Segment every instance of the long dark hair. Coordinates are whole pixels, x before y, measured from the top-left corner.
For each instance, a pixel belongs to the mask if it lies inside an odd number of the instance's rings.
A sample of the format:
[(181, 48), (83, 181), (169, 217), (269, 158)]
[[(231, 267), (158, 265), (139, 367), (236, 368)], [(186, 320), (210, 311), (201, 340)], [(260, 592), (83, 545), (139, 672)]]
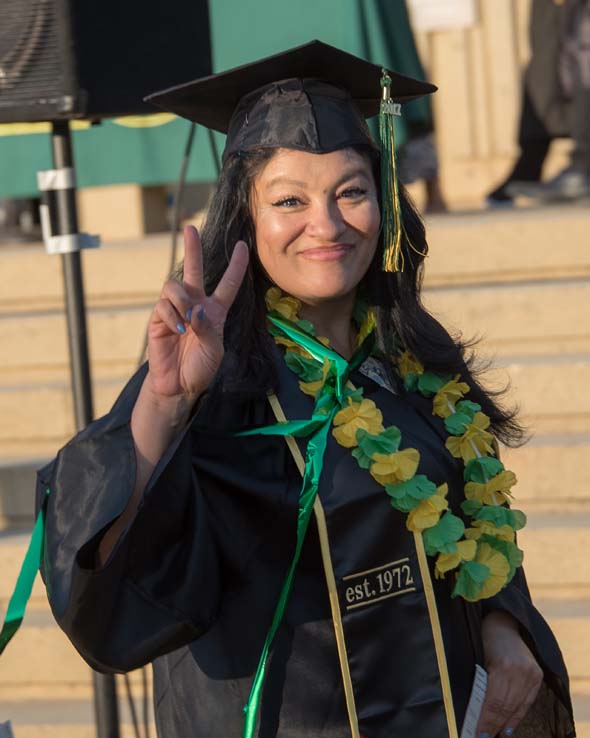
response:
[[(224, 338), (227, 353), (211, 393), (263, 394), (276, 387), (277, 378), (273, 356), (276, 347), (266, 329), (265, 293), (271, 283), (257, 257), (254, 225), (250, 211), (250, 193), (255, 178), (277, 150), (261, 148), (250, 152), (231, 155), (225, 161), (202, 230), (205, 287), (208, 294), (213, 290), (227, 267), (235, 242), (244, 239), (250, 248), (251, 256), (247, 274), (227, 319)], [(461, 376), (471, 387), (470, 398), (479, 403), (490, 418), (492, 430), (499, 439), (508, 445), (518, 445), (524, 438), (523, 430), (516, 418), (516, 411), (503, 408), (497, 401), (503, 391), (484, 390), (478, 379), (484, 368), (477, 360), (473, 351), (474, 342), (463, 341), (459, 336), (453, 336), (426, 310), (421, 301), (423, 262), (428, 249), (423, 222), (400, 183), (400, 197), (403, 221), (406, 233), (404, 247), (404, 272), (391, 274), (381, 271), (382, 244), (378, 245), (374, 259), (362, 281), (363, 294), (376, 311), (378, 344), (386, 355), (390, 355), (395, 345), (402, 344), (431, 371)], [(356, 148), (357, 152), (370, 159), (376, 184), (380, 183), (379, 156), (369, 146)]]

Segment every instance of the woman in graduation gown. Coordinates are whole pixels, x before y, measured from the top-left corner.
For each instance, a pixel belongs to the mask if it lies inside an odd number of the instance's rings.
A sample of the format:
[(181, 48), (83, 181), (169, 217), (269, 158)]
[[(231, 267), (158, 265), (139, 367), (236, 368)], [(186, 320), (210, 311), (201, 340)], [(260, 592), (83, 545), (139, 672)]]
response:
[[(426, 244), (422, 224), (395, 180), (391, 116), (404, 101), (434, 91), (434, 86), (380, 69), (317, 41), (274, 57), (152, 96), (154, 104), (228, 134), (222, 172), (202, 236), (186, 229), (184, 271), (164, 286), (149, 323), (149, 361), (129, 382), (110, 413), (79, 433), (39, 475), (39, 496), (46, 496), (46, 534), (42, 570), (54, 615), (85, 660), (98, 671), (127, 671), (153, 661), (156, 720), (160, 736), (319, 738), (457, 737), (464, 725), (477, 663), (488, 670), (487, 696), (480, 719), (471, 718), (471, 735), (574, 736), (567, 676), (557, 643), (529, 598), (514, 533), (525, 517), (507, 505), (514, 476), (499, 462), (494, 436), (508, 443), (519, 440), (519, 425), (478, 385), (459, 346), (420, 304), (419, 285)], [(380, 110), (384, 149), (380, 157), (364, 119)]]

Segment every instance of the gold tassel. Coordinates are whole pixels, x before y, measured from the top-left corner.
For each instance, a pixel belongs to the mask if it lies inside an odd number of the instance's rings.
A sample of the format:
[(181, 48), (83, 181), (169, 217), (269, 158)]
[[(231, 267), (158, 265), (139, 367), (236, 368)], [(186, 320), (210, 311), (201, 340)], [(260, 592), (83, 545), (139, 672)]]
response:
[(392, 102), (391, 95), (391, 79), (386, 70), (382, 70), (381, 84), (382, 92), (379, 121), (381, 152), (381, 180), (382, 218), (384, 242), (383, 265), (383, 270), (387, 272), (394, 272), (403, 271), (404, 265), (404, 258), (402, 252), (402, 223), (395, 155), (395, 144), (394, 115), (400, 115), (400, 104)]
[(406, 241), (408, 246), (420, 256), (427, 255), (415, 248), (408, 237), (403, 224), (396, 164), (395, 145), (394, 116), (401, 116), (401, 104), (393, 101), (391, 97), (391, 79), (386, 70), (382, 69), (381, 85), (382, 91), (379, 119), (381, 158), (381, 186), (383, 237), (384, 242), (383, 265), (383, 272), (403, 272), (404, 268), (403, 242)]

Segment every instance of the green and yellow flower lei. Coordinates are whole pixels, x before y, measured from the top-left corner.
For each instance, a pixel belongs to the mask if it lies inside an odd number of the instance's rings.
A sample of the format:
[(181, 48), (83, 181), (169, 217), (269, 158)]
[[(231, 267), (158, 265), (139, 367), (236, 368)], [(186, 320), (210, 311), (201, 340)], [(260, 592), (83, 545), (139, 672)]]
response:
[[(427, 555), (436, 556), (435, 576), (442, 579), (448, 571), (455, 571), (454, 595), (473, 602), (494, 596), (510, 582), (524, 555), (515, 542), (515, 532), (525, 526), (525, 513), (510, 508), (511, 490), (517, 480), (513, 472), (506, 470), (495, 454), (493, 436), (488, 430), (490, 421), (478, 404), (464, 399), (470, 388), (459, 376), (444, 376), (428, 371), (406, 350), (402, 350), (392, 359), (406, 390), (433, 399), (433, 414), (442, 419), (449, 436), (445, 445), (452, 456), (464, 462), (465, 500), (461, 505), (462, 512), (470, 521), (469, 527), (449, 510), (446, 484), (437, 486), (423, 474), (417, 474), (420, 457), (418, 450), (411, 448), (400, 449), (402, 432), (395, 426), (384, 428), (382, 414), (373, 401), (363, 397), (363, 390), (347, 387), (343, 394), (340, 409), (334, 414), (332, 435), (340, 445), (350, 449), (358, 464), (383, 486), (394, 508), (407, 514), (406, 525), (409, 531), (421, 533)], [(285, 348), (285, 362), (298, 377), (301, 390), (315, 399), (321, 392), (331, 371), (331, 362), (326, 358), (322, 364), (302, 345), (288, 336), (280, 324), (291, 324), (325, 346), (329, 346), (327, 339), (316, 337), (313, 324), (299, 319), (300, 301), (284, 294), (277, 288), (272, 288), (265, 294), (270, 317), (276, 317), (269, 324), (269, 330), (278, 345)], [(375, 329), (373, 311), (359, 306), (354, 317), (359, 328), (357, 349)]]

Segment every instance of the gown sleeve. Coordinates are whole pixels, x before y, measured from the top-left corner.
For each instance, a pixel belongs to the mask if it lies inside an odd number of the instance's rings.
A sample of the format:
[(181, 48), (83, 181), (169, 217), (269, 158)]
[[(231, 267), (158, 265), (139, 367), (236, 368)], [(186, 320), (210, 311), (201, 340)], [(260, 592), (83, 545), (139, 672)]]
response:
[(49, 488), (46, 503), (45, 541), (41, 569), (54, 617), (86, 661), (97, 671), (129, 671), (201, 636), (214, 622), (220, 599), (218, 550), (208, 522), (208, 510), (193, 469), (190, 424), (163, 456), (150, 479), (137, 513), (103, 567), (96, 566), (97, 547), (106, 529), (120, 516), (133, 492), (135, 477), (135, 454), (130, 425), (131, 412), (146, 373), (144, 366), (128, 383), (109, 414), (89, 425), (60, 451), (55, 460), (39, 471), (37, 493), (38, 506)]

